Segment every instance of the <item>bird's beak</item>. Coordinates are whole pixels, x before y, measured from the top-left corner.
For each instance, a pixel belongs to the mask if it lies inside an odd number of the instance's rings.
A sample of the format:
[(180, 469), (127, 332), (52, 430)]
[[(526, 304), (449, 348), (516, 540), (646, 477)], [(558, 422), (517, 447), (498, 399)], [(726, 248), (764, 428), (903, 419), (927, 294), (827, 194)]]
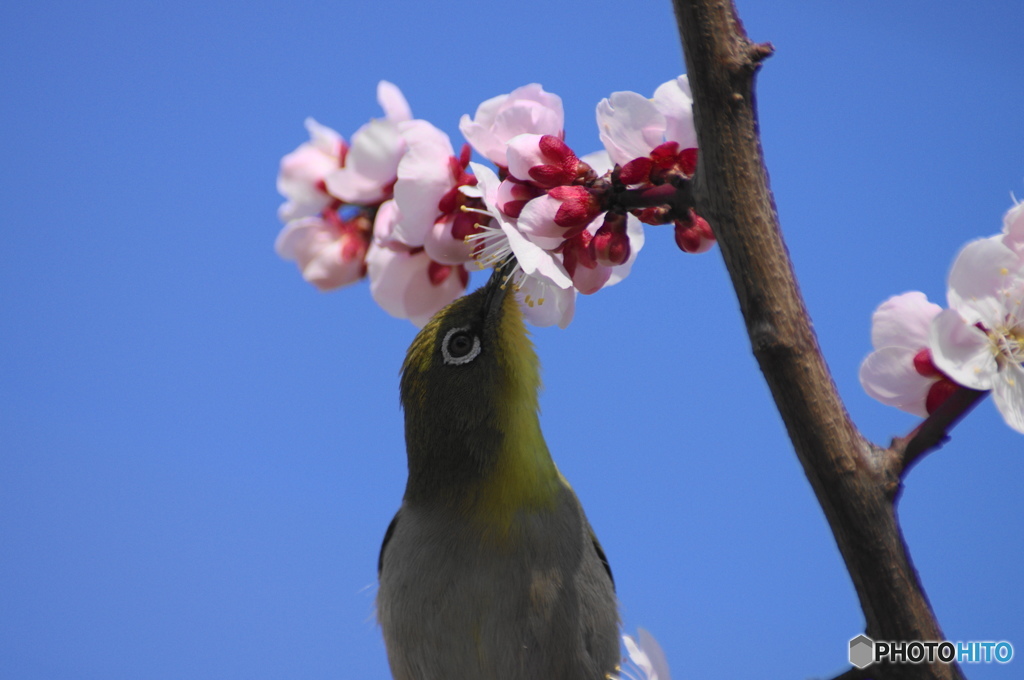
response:
[(483, 307), (485, 311), (485, 318), (497, 320), (503, 306), (503, 301), (513, 286), (510, 275), (515, 265), (514, 259), (510, 259), (494, 269), (490, 278), (485, 285), (485, 298)]

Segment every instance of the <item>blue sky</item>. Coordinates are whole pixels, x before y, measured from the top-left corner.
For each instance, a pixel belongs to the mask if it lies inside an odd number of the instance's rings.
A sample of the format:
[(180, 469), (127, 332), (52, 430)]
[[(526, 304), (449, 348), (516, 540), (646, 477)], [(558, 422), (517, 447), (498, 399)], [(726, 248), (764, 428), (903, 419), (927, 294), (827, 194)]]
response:
[[(373, 90), (381, 78), (401, 86), (415, 113), (457, 137), (457, 120), (487, 98), (536, 81), (565, 100), (567, 140), (581, 154), (598, 148), (593, 106), (613, 90), (647, 93), (684, 70), (668, 2), (517, 3), (109, 2), (42, 2), (0, 8), (1, 251), (0, 282), (0, 676), (11, 678), (386, 678), (385, 654), (373, 616), (377, 550), (404, 488), (405, 459), (396, 374), (415, 329), (376, 308), (364, 285), (320, 295), (274, 254), (277, 161), (306, 138), (301, 122), (309, 114), (347, 136), (378, 111)], [(826, 678), (845, 668), (845, 646), (864, 623), (848, 576), (753, 361), (719, 253), (683, 255), (667, 230), (649, 228), (647, 245), (626, 282), (580, 301), (572, 326), (533, 334), (544, 369), (542, 424), (556, 461), (581, 498), (614, 568), (626, 628), (646, 627), (662, 642), (676, 678)], [(965, 241), (998, 232), (1012, 192), (1024, 197), (1024, 125), (1019, 2), (741, 2), (740, 13), (751, 36), (777, 46), (758, 79), (763, 142), (783, 228), (822, 345), (853, 419), (878, 444), (913, 428), (916, 419), (869, 400), (855, 378), (869, 344), (870, 313), (888, 296), (917, 288), (941, 303), (949, 264)], [(1024, 658), (1022, 498), (1024, 443), (984, 401), (943, 448), (912, 470), (898, 511), (914, 560), (950, 640), (1010, 640), (1020, 656), (1007, 666), (970, 666), (970, 678), (1018, 678)]]

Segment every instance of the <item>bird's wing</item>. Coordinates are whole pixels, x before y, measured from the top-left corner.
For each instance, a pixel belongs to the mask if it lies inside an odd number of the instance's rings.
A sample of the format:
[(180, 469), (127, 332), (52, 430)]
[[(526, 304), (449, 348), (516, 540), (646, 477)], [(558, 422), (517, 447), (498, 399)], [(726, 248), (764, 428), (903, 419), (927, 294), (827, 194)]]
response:
[[(392, 537), (396, 527), (401, 511), (399, 510), (391, 521), (385, 533), (378, 558), (378, 577), (380, 576), (383, 566), (384, 554), (388, 544)], [(603, 554), (601, 552), (602, 559), (604, 559)], [(600, 548), (598, 548), (599, 554), (600, 552)], [(605, 562), (606, 566), (607, 569), (607, 562)]]
[[(604, 568), (608, 575), (614, 592), (615, 586), (614, 579), (610, 565), (604, 552), (597, 538), (592, 529), (589, 532), (589, 533), (593, 546)], [(390, 534), (391, 528), (389, 528), (389, 536)]]

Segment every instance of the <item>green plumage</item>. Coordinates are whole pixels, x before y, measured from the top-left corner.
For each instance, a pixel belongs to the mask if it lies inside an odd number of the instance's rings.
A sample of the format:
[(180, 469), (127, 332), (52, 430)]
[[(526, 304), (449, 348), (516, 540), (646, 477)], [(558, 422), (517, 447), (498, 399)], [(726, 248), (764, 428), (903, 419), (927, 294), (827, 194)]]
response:
[(401, 394), (405, 417), (409, 476), (402, 506), (388, 530), (379, 560), (380, 582), (377, 605), (393, 675), (398, 680), (464, 679), (513, 680), (598, 680), (614, 669), (618, 659), (618, 618), (610, 570), (577, 499), (553, 463), (542, 435), (537, 414), (539, 367), (515, 298), (507, 293), (497, 272), (486, 286), (440, 311), (413, 341), (402, 369)]

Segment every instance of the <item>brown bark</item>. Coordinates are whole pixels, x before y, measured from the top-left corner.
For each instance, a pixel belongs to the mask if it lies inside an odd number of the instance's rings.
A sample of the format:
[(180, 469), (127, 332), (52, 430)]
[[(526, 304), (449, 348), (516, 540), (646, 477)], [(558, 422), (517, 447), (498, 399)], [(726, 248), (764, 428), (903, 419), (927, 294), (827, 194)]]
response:
[[(697, 212), (712, 225), (737, 295), (752, 347), (804, 470), (825, 513), (860, 600), (866, 621), (866, 634), (876, 640), (944, 640), (903, 541), (895, 506), (902, 475), (914, 458), (941, 442), (956, 415), (939, 422), (911, 448), (911, 438), (895, 441), (891, 450), (875, 446), (861, 435), (847, 414), (820, 350), (781, 233), (760, 146), (754, 87), (755, 74), (773, 47), (749, 41), (730, 0), (673, 0), (692, 89), (700, 153), (693, 189)], [(948, 680), (963, 677), (957, 665), (933, 664), (873, 665), (868, 676), (881, 679), (938, 678)], [(850, 677), (868, 677), (856, 671)]]

